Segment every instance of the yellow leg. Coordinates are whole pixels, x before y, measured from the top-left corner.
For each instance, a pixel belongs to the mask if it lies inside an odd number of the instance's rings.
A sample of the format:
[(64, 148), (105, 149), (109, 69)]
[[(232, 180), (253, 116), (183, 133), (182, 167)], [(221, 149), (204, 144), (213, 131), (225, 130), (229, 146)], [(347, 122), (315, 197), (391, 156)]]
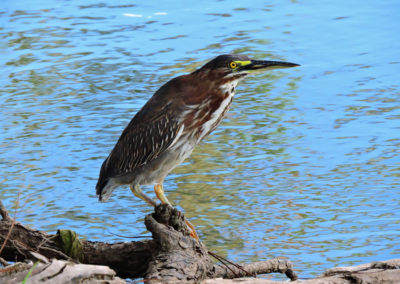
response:
[(156, 206), (156, 202), (145, 194), (142, 191), (139, 186), (140, 185), (132, 185), (131, 183), (130, 188), (133, 194), (143, 200), (150, 205), (154, 207)]
[[(158, 199), (164, 204), (168, 204), (168, 205), (172, 206), (171, 204), (165, 195), (164, 192), (162, 183), (158, 183), (154, 185), (154, 190)], [(190, 235), (194, 238), (198, 240), (199, 238), (193, 225), (185, 218), (185, 222), (189, 228), (191, 232)]]
[(185, 218), (185, 222), (187, 226), (188, 226), (191, 231), (190, 235), (195, 239), (199, 240), (199, 238), (195, 229), (193, 225)]
[(164, 193), (163, 187), (162, 183), (158, 183), (154, 185), (154, 190), (158, 199), (163, 203), (161, 204), (167, 204), (171, 206), (172, 206), (170, 202), (168, 200)]

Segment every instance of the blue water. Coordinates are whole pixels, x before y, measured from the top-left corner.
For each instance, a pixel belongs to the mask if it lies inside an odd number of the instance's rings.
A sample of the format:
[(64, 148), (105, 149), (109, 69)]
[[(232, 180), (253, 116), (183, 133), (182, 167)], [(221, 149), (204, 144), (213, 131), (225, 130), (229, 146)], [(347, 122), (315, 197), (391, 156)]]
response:
[(400, 92), (399, 82), (400, 60), (400, 3), (396, 1), (284, 1), (269, 4), (262, 1), (233, 2), (229, 1), (176, 2), (154, 1), (147, 4), (132, 4), (127, 1), (100, 2), (96, 1), (34, 1), (5, 1), (0, 10), (0, 102), (2, 106), (0, 124), (0, 197), (10, 209), (20, 192), (22, 206), (19, 210), (18, 221), (52, 234), (61, 227), (75, 230), (82, 238), (111, 241), (129, 240), (116, 235), (133, 236), (147, 234), (142, 219), (152, 210), (133, 196), (127, 188), (118, 189), (108, 203), (98, 203), (94, 189), (100, 165), (133, 115), (160, 86), (174, 76), (190, 72), (219, 54), (238, 53), (261, 59), (276, 59), (299, 63), (301, 67), (252, 76), (241, 83), (230, 111), (221, 126), (200, 145), (186, 162), (167, 177), (165, 187), (168, 198), (189, 217), (209, 249), (238, 262), (248, 262), (282, 256), (289, 258), (303, 277), (322, 273), (327, 268), (400, 257)]

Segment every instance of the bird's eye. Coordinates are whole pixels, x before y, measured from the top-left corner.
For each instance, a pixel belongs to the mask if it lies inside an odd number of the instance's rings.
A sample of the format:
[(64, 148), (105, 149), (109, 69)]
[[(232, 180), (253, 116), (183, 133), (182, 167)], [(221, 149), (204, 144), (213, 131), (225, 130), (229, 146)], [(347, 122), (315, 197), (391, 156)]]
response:
[(233, 62), (230, 62), (229, 66), (231, 66), (229, 67), (233, 69), (237, 68), (237, 63), (232, 61)]

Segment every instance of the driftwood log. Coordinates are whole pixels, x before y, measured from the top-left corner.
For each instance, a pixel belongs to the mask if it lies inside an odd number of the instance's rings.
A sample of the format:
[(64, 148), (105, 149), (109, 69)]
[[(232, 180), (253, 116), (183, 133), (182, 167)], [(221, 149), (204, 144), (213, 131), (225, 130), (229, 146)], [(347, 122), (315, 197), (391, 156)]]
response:
[[(112, 243), (96, 242), (80, 240), (83, 256), (79, 261), (84, 264), (108, 266), (115, 271), (117, 276), (123, 278), (142, 278), (155, 281), (159, 280), (173, 282), (179, 281), (186, 282), (197, 282), (203, 279), (212, 278), (235, 278), (245, 276), (252, 276), (258, 274), (276, 272), (285, 273), (294, 280), (296, 276), (292, 269), (292, 264), (286, 259), (277, 259), (241, 266), (229, 264), (225, 266), (215, 264), (211, 258), (210, 253), (200, 241), (192, 238), (185, 222), (185, 217), (177, 210), (167, 205), (160, 205), (155, 208), (155, 212), (145, 217), (145, 225), (152, 234), (153, 240)], [(43, 232), (26, 227), (11, 218), (0, 200), (0, 213), (2, 217), (0, 224), (0, 246), (4, 246), (0, 255), (5, 261), (21, 262), (27, 260), (38, 260), (31, 254), (34, 252), (47, 258), (68, 261), (75, 261), (58, 244), (54, 235), (50, 235)]]
[(26, 283), (32, 284), (37, 283), (92, 283), (102, 284), (106, 283), (111, 284), (124, 284), (126, 281), (116, 276), (113, 270), (106, 266), (79, 264), (73, 262), (55, 259), (49, 260), (40, 254), (32, 253), (32, 257), (37, 258), (37, 261), (23, 263), (19, 262), (11, 266), (1, 269), (0, 276), (0, 283), (5, 283), (9, 284), (14, 283), (22, 283), (26, 279), (27, 279)]
[[(143, 277), (148, 265), (151, 256), (156, 248), (152, 240), (137, 242), (123, 242), (110, 244), (102, 242), (82, 241), (84, 259), (82, 263), (88, 264), (110, 266), (121, 278), (134, 278)], [(69, 260), (70, 259), (58, 246), (54, 239), (54, 235), (50, 235), (44, 232), (26, 227), (10, 218), (2, 203), (0, 203), (0, 212), (3, 218), (0, 222), (0, 247), (5, 244), (0, 256), (7, 261), (20, 262), (24, 261), (28, 259), (34, 261), (35, 259), (30, 252), (36, 252), (44, 256), (49, 259)]]
[[(400, 284), (400, 259), (391, 259), (393, 260), (382, 261), (348, 267), (338, 267), (327, 270), (323, 275), (312, 279), (305, 280), (301, 280), (290, 282), (292, 284)], [(280, 281), (274, 281), (262, 279), (250, 278), (240, 278), (240, 284), (280, 284), (285, 283)], [(233, 284), (238, 283), (235, 278), (234, 280), (226, 279), (209, 279), (201, 282), (201, 284)]]
[[(77, 282), (88, 283), (124, 283), (123, 278), (144, 278), (146, 282), (172, 282), (233, 283), (230, 279), (242, 277), (253, 277), (241, 279), (242, 283), (284, 283), (254, 278), (258, 274), (276, 272), (285, 273), (295, 283), (297, 278), (289, 261), (284, 259), (276, 259), (244, 265), (238, 265), (228, 264), (224, 266), (215, 264), (209, 256), (212, 255), (200, 241), (192, 238), (186, 226), (184, 216), (178, 211), (169, 206), (160, 205), (156, 207), (154, 213), (146, 216), (145, 221), (146, 226), (153, 236), (153, 240), (115, 243), (111, 244), (102, 242), (80, 241), (81, 256), (72, 258), (68, 251), (57, 242), (55, 235), (51, 235), (24, 226), (11, 218), (0, 200), (0, 213), (2, 217), (0, 224), (0, 262), (4, 267), (0, 269), (0, 283), (20, 283), (29, 272), (29, 283), (73, 283)], [(320, 277), (300, 282), (309, 284), (322, 283), (400, 283), (400, 259), (385, 262), (375, 263), (357, 267), (332, 269)], [(8, 265), (7, 261), (18, 262), (13, 265)], [(30, 264), (25, 262), (31, 260)]]

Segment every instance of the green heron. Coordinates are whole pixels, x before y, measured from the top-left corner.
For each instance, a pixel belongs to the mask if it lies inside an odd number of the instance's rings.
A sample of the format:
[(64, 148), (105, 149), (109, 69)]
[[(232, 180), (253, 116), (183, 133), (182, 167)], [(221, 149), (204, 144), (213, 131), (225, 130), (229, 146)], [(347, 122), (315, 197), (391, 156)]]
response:
[(256, 71), (299, 66), (300, 65), (287, 62), (254, 60), (242, 55), (220, 55), (190, 74), (177, 77), (164, 84), (136, 114), (125, 129), (111, 152), (102, 165), (96, 188), (96, 192), (100, 201), (107, 201), (116, 187), (129, 184), (133, 194), (142, 199), (152, 206), (156, 205), (155, 201), (142, 192), (140, 186), (153, 184), (157, 198), (163, 203), (170, 204), (163, 191), (163, 182), (168, 173), (181, 163), (190, 155), (197, 144), (217, 127), (228, 110), (232, 102), (237, 84), (248, 75)]

